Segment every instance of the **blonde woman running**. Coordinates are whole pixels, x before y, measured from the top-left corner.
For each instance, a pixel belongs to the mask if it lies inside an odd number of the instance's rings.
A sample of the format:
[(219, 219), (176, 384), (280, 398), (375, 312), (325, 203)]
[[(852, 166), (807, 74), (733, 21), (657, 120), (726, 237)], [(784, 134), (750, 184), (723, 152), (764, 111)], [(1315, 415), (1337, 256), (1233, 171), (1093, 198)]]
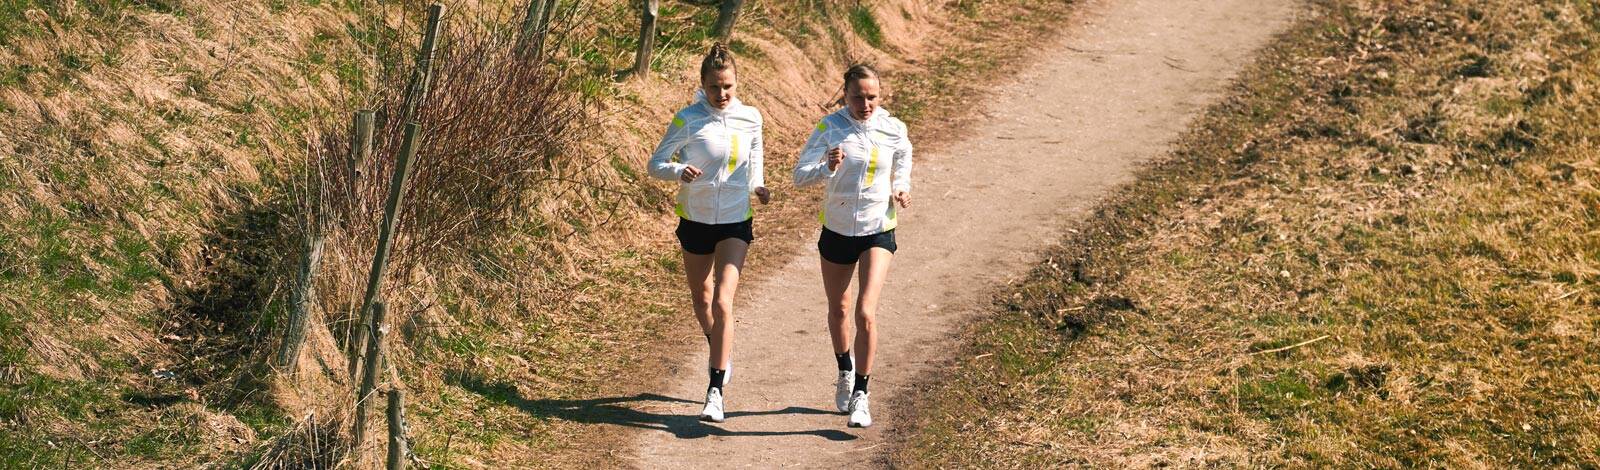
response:
[(701, 420), (724, 422), (723, 389), (729, 377), (732, 343), (734, 298), (741, 268), (753, 237), (751, 197), (752, 193), (765, 205), (771, 197), (763, 182), (762, 115), (754, 108), (743, 104), (735, 97), (737, 86), (735, 60), (726, 46), (717, 43), (704, 58), (700, 68), (701, 88), (694, 103), (676, 113), (664, 136), (650, 157), (649, 172), (652, 177), (680, 182), (675, 211), (680, 219), (676, 234), (682, 248), (686, 275), (696, 317), (709, 344), (709, 383)]
[[(882, 97), (880, 75), (868, 65), (854, 65), (845, 72), (843, 88), (846, 107), (822, 119), (803, 148), (793, 175), (796, 186), (825, 185), (824, 205), (819, 216), (823, 225), (817, 246), (821, 256), (821, 271), (827, 300), (829, 329), (838, 369), (834, 403), (840, 411), (849, 413), (848, 427), (869, 427), (872, 423), (868, 400), (877, 336), (875, 322), (878, 300), (896, 247), (894, 233), (897, 223), (897, 208), (909, 207), (912, 148), (905, 124), (878, 106)], [(853, 342), (846, 312), (849, 306), (848, 289), (854, 275), (860, 279), (855, 308)]]

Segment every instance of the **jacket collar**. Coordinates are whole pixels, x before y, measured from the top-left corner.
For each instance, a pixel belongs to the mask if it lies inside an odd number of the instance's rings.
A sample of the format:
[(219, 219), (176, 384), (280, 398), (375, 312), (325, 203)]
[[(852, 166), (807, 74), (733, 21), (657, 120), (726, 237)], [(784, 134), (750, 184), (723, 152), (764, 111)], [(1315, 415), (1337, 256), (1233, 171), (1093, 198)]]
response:
[(836, 113), (848, 123), (854, 126), (869, 130), (878, 128), (890, 115), (889, 111), (885, 108), (880, 106), (874, 113), (865, 120), (857, 120), (851, 115), (848, 106), (839, 109)]
[(743, 104), (736, 96), (731, 99), (727, 107), (723, 109), (719, 109), (711, 105), (708, 100), (703, 89), (697, 87), (695, 92), (694, 99), (695, 103), (703, 105), (706, 110), (714, 115), (722, 116), (731, 110)]

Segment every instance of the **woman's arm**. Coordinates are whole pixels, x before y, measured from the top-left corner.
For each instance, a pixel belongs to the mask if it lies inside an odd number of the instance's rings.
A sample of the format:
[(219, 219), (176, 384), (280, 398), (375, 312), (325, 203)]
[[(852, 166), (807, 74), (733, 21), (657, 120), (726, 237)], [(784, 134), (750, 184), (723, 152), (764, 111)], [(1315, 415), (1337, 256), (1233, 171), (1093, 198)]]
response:
[(749, 162), (750, 180), (750, 189), (753, 191), (758, 188), (764, 187), (764, 161), (763, 126), (758, 119), (756, 130), (750, 141), (750, 157)]
[(764, 150), (763, 125), (758, 114), (757, 126), (755, 134), (751, 140), (751, 157), (749, 162), (750, 180), (750, 190), (763, 205), (770, 202), (771, 194), (764, 185)]
[(892, 164), (892, 198), (903, 208), (909, 207), (910, 201), (911, 180), (910, 175), (913, 164), (913, 148), (906, 127), (903, 123), (899, 123), (901, 133), (900, 146), (895, 149)]
[(816, 184), (832, 177), (835, 171), (828, 168), (825, 156), (828, 145), (825, 137), (828, 127), (824, 120), (813, 131), (801, 151), (799, 160), (794, 169), (794, 184), (798, 187), (802, 187)]
[(894, 150), (892, 176), (892, 189), (894, 193), (910, 192), (911, 188), (911, 172), (913, 164), (913, 149), (906, 126), (901, 122), (901, 145)]
[(682, 149), (687, 140), (688, 132), (686, 128), (686, 123), (680, 116), (674, 116), (661, 141), (652, 153), (648, 165), (648, 172), (651, 177), (664, 180), (678, 180), (687, 164), (672, 162), (671, 157)]

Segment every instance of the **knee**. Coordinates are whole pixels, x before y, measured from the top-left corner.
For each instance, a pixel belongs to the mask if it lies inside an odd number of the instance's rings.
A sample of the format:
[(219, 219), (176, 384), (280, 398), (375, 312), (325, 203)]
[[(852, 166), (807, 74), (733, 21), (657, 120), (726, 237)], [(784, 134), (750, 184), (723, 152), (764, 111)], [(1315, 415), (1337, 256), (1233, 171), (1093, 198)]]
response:
[(723, 299), (719, 298), (712, 304), (713, 313), (718, 316), (730, 316), (733, 311), (733, 303), (731, 299)]
[(830, 320), (839, 321), (846, 320), (848, 303), (845, 301), (841, 301), (836, 303), (830, 303), (828, 310)]
[(864, 331), (875, 331), (875, 316), (873, 312), (860, 312), (854, 317), (859, 330)]
[(710, 305), (714, 296), (714, 292), (711, 285), (707, 284), (708, 285), (696, 287), (692, 293), (693, 301), (696, 307), (704, 308)]

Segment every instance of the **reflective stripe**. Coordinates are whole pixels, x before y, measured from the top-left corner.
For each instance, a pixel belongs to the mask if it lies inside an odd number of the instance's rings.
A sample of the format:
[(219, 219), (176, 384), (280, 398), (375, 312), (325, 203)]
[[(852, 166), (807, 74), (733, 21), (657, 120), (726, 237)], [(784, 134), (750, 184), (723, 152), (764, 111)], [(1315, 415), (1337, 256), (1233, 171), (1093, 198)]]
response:
[(821, 209), (820, 208), (817, 218), (819, 222), (825, 225), (826, 224), (825, 211), (825, 207)]
[(897, 227), (897, 211), (895, 206), (895, 202), (891, 199), (889, 202), (889, 208), (887, 221), (885, 225), (884, 231), (892, 230)]
[(826, 131), (828, 127), (825, 121), (821, 122), (820, 121), (816, 128), (819, 131)]
[(753, 218), (754, 214), (753, 206), (747, 209), (747, 220), (751, 218)]
[(871, 157), (866, 172), (864, 186), (868, 187), (872, 186), (878, 166), (879, 156), (879, 150), (877, 146), (874, 146), (871, 150)]
[(675, 205), (675, 212), (680, 218), (688, 219), (685, 209), (682, 203), (680, 203)]
[(731, 139), (728, 163), (728, 172), (730, 175), (735, 169), (737, 164), (738, 158), (739, 143), (737, 134), (730, 134)]
[(672, 125), (675, 127), (682, 127), (686, 125), (685, 121), (680, 117), (675, 116), (672, 121)]

